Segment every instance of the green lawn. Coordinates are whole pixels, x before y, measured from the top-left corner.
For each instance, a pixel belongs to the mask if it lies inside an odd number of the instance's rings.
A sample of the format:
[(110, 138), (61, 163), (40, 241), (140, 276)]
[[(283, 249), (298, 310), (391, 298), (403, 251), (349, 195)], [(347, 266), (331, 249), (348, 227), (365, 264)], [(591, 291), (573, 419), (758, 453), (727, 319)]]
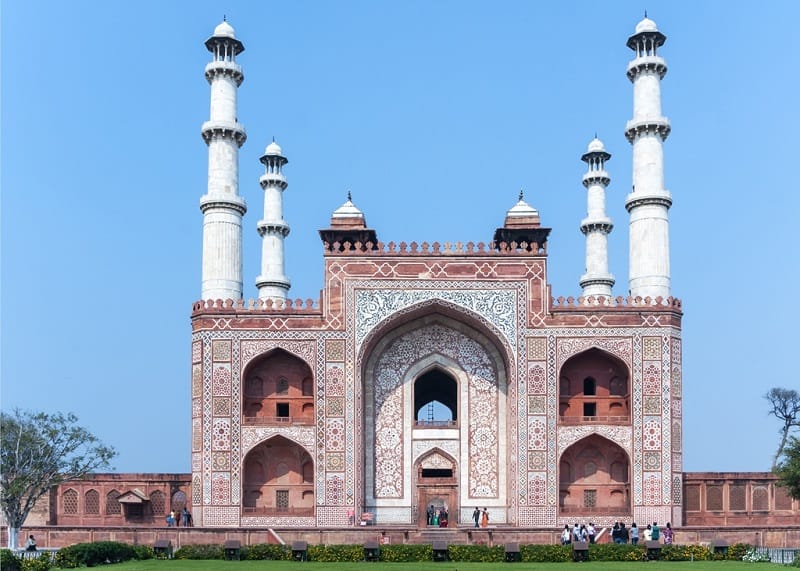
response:
[(424, 562), (402, 563), (333, 563), (260, 560), (254, 561), (185, 560), (147, 560), (143, 561), (132, 561), (108, 567), (108, 571), (295, 571), (367, 571), (371, 570), (390, 571), (495, 571), (501, 569), (505, 571), (567, 571), (575, 566), (582, 571), (633, 571), (646, 567), (648, 571), (734, 571), (748, 569), (752, 571), (770, 571), (787, 568), (777, 564), (727, 561), (667, 562), (660, 561), (650, 562), (521, 563)]

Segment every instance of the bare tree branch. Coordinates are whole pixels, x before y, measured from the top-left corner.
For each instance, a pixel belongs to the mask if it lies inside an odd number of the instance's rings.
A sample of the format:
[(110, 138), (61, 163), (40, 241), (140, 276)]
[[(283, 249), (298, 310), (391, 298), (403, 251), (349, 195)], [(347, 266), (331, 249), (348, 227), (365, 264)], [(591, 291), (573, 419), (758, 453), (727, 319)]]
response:
[(782, 427), (778, 430), (781, 437), (778, 448), (773, 458), (772, 469), (775, 470), (784, 451), (786, 443), (792, 429), (800, 426), (800, 394), (795, 390), (776, 387), (771, 389), (764, 397), (770, 404), (771, 408), (768, 412), (783, 422)]
[(77, 425), (78, 418), (70, 413), (34, 413), (17, 409), (9, 413), (0, 413), (0, 508), (5, 516), (9, 530), (9, 548), (15, 547), (17, 532), (38, 500), (63, 481), (81, 478), (99, 469), (108, 468), (110, 460), (117, 454), (113, 448), (105, 445), (86, 429)]

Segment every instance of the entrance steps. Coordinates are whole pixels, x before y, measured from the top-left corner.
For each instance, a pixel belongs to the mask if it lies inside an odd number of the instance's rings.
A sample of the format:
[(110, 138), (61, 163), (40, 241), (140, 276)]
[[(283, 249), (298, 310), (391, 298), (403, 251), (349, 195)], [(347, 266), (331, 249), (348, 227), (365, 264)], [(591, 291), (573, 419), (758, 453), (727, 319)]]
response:
[(450, 545), (466, 545), (470, 544), (469, 538), (465, 532), (456, 528), (421, 528), (415, 536), (414, 543), (423, 543), (444, 542)]

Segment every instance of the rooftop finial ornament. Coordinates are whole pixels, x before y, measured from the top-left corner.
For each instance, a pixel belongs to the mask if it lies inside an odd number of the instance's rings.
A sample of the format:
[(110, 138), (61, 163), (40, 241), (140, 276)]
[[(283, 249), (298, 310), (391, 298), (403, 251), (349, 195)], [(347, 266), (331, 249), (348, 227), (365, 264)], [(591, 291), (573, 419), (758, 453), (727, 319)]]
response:
[(646, 8), (644, 11), (644, 18), (647, 18), (648, 17)]
[(224, 13), (223, 18), (223, 22), (226, 22), (227, 21), (226, 16)]
[(518, 200), (521, 201), (523, 200), (524, 193), (522, 187), (519, 192), (519, 195)]
[(348, 188), (347, 195), (347, 201), (351, 202), (352, 201), (351, 192)]

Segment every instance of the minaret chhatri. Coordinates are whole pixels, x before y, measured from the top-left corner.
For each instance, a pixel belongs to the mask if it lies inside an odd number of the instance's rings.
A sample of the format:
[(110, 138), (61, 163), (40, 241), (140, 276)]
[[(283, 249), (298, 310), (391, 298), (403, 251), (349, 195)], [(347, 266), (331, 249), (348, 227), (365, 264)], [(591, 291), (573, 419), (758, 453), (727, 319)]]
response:
[(614, 276), (608, 272), (608, 235), (613, 228), (613, 223), (607, 216), (605, 210), (605, 191), (611, 179), (605, 169), (605, 163), (612, 157), (605, 149), (602, 142), (596, 136), (589, 144), (586, 153), (582, 155), (581, 160), (587, 163), (588, 171), (582, 176), (582, 185), (587, 188), (587, 217), (582, 220), (580, 230), (586, 237), (586, 273), (580, 278), (580, 285), (583, 290), (583, 296), (598, 296), (611, 297), (611, 289), (615, 282)]
[(664, 59), (657, 55), (657, 51), (665, 42), (666, 36), (659, 32), (655, 23), (646, 17), (636, 25), (635, 33), (627, 40), (627, 45), (636, 55), (627, 66), (627, 75), (634, 87), (633, 118), (627, 123), (625, 135), (633, 148), (633, 189), (625, 201), (630, 217), (629, 287), (631, 296), (667, 298), (670, 294), (669, 230), (668, 211), (673, 201), (664, 184), (663, 143), (670, 132), (670, 123), (661, 113), (661, 81), (668, 70)]
[(234, 29), (224, 20), (205, 43), (212, 56), (212, 61), (206, 65), (205, 76), (211, 86), (210, 117), (202, 126), (202, 136), (208, 147), (208, 193), (201, 198), (200, 205), (203, 217), (202, 299), (242, 299), (242, 217), (246, 210), (246, 203), (238, 192), (238, 151), (246, 139), (245, 129), (237, 120), (237, 90), (243, 79), (242, 68), (235, 61), (235, 57), (244, 50), (244, 46), (235, 36)]
[(260, 185), (264, 191), (264, 215), (257, 225), (257, 230), (262, 239), (262, 251), (261, 274), (255, 279), (259, 299), (280, 302), (285, 301), (291, 282), (285, 275), (284, 252), (284, 240), (290, 231), (290, 226), (283, 220), (282, 201), (283, 192), (288, 185), (281, 169), (288, 161), (282, 154), (282, 148), (274, 141), (266, 147), (260, 161), (265, 167), (265, 172), (259, 179)]

